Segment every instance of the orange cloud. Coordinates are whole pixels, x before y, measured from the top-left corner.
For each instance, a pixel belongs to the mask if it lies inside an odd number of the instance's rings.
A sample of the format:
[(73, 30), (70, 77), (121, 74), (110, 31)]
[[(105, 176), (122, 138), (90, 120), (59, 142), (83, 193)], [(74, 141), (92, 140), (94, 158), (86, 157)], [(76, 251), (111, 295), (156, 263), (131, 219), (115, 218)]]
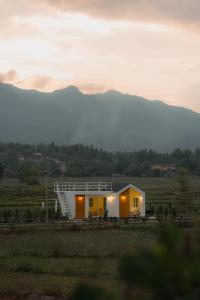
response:
[[(0, 71), (0, 81), (9, 82), (24, 88), (32, 88), (46, 91), (50, 91), (74, 84), (79, 86), (84, 92), (91, 93), (100, 92), (110, 89), (114, 89), (129, 93), (143, 96), (147, 98), (164, 100), (169, 103), (180, 104), (200, 111), (198, 87), (200, 83), (200, 40), (197, 33), (200, 27), (200, 1), (194, 0), (81, 0), (66, 1), (52, 0), (0, 0)], [(196, 32), (185, 30), (186, 28), (196, 30)]]
[[(134, 21), (150, 22), (155, 23), (159, 22), (167, 24), (173, 23), (179, 25), (186, 25), (190, 27), (195, 29), (200, 28), (200, 1), (198, 0), (127, 0), (108, 0), (75, 0), (71, 1), (67, 0), (43, 0), (43, 3), (45, 3), (49, 6), (61, 11), (76, 12), (88, 14), (97, 17), (109, 19), (126, 19)], [(38, 1), (41, 3), (41, 0)]]
[(16, 81), (18, 78), (18, 76), (15, 70), (9, 70), (8, 72), (4, 73), (0, 73), (0, 82), (4, 82), (8, 83)]
[(25, 80), (18, 80), (15, 84), (21, 88), (28, 89), (34, 89), (47, 92), (54, 91), (54, 90), (66, 87), (68, 84), (63, 80), (59, 80), (49, 76), (37, 75), (33, 75), (29, 77), (24, 79)]

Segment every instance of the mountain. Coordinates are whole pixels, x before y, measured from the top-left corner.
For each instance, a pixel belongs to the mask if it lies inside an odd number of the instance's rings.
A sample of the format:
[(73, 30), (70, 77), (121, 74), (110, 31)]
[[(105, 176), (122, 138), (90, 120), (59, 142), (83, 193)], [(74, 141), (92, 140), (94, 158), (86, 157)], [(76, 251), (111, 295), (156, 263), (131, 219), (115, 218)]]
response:
[(23, 90), (8, 84), (0, 83), (0, 141), (4, 142), (37, 143), (43, 142), (48, 143), (53, 141), (59, 144), (71, 144), (76, 143), (91, 144), (98, 147), (110, 150), (125, 150), (129, 151), (145, 148), (150, 148), (159, 151), (171, 151), (178, 147), (193, 149), (200, 146), (200, 114), (184, 108), (171, 106), (159, 101), (149, 101), (144, 98), (125, 94), (112, 90), (103, 94), (87, 95), (80, 92), (79, 89), (73, 86), (50, 93), (44, 93), (33, 90)]

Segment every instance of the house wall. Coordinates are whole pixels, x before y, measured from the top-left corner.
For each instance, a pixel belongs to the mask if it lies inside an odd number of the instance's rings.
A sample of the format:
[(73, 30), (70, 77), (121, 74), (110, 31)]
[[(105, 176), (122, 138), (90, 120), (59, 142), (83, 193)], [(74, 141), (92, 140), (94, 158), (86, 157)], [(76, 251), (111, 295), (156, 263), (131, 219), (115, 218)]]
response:
[[(73, 192), (65, 192), (65, 197), (69, 203), (71, 212), (71, 216), (72, 218), (76, 218), (76, 203), (75, 199), (76, 195), (85, 195), (85, 199), (84, 203), (85, 207), (85, 217), (88, 218), (89, 216), (89, 198), (93, 196), (94, 196), (94, 192), (87, 192), (87, 195), (84, 191), (79, 193)], [(109, 195), (113, 197), (110, 197), (112, 198), (107, 197), (107, 203), (108, 217), (120, 217), (120, 195), (125, 193), (117, 194), (119, 193), (113, 193)], [(128, 197), (132, 197), (137, 196), (142, 197), (140, 204), (140, 216), (145, 216), (145, 193), (141, 191), (137, 190), (134, 190), (130, 192), (128, 188), (126, 191)], [(100, 192), (97, 196), (109, 196), (107, 195), (109, 194), (105, 195), (105, 192)]]
[[(141, 192), (139, 192), (131, 188), (129, 190), (129, 201), (133, 201), (134, 198), (138, 198), (138, 207), (131, 208), (134, 209), (130, 212), (137, 214), (138, 212), (139, 216), (141, 214), (142, 200), (141, 198), (142, 196)], [(129, 205), (130, 207), (130, 202)]]
[(89, 200), (90, 196), (86, 195), (85, 196), (85, 217), (88, 218), (89, 216)]
[[(145, 193), (144, 193), (138, 189), (130, 188), (128, 188), (119, 194), (119, 216), (122, 217), (128, 217), (130, 213), (132, 213), (141, 216), (145, 216)], [(135, 207), (133, 206), (134, 198), (137, 198), (138, 200), (138, 207)]]
[(74, 192), (65, 192), (65, 197), (67, 200), (70, 206), (71, 213), (71, 217), (74, 218), (76, 217), (75, 212), (75, 197)]
[[(66, 192), (65, 193), (65, 198), (68, 202), (70, 204), (71, 216), (72, 218), (76, 218), (76, 203), (75, 199), (76, 195), (81, 195), (85, 196), (85, 216), (86, 218), (89, 217), (89, 198), (93, 196), (94, 196), (94, 192), (87, 192), (87, 194), (86, 195), (85, 191), (80, 191), (79, 193), (72, 191), (68, 191)], [(98, 196), (105, 196), (105, 192), (98, 192)]]
[(145, 203), (146, 205), (145, 200), (145, 194), (146, 193), (142, 192), (142, 197), (141, 210), (141, 217), (144, 217), (145, 215)]
[(107, 203), (108, 217), (119, 217), (119, 198), (117, 194), (115, 193), (111, 194), (107, 199)]

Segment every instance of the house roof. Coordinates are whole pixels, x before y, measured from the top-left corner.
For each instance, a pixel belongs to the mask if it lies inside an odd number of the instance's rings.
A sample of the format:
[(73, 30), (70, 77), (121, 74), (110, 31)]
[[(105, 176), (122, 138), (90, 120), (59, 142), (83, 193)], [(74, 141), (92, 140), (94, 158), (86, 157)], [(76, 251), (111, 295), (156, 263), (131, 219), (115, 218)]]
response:
[(117, 192), (121, 190), (127, 186), (131, 184), (129, 183), (113, 183), (112, 186), (112, 190), (115, 192)]

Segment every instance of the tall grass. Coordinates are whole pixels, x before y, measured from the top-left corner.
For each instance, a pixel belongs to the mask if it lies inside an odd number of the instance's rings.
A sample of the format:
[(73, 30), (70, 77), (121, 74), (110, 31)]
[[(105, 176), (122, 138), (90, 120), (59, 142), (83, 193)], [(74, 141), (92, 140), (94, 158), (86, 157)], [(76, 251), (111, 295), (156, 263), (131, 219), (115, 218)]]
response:
[(0, 257), (24, 257), (24, 256), (56, 258), (73, 257), (117, 257), (135, 249), (136, 247), (151, 243), (155, 240), (155, 234), (150, 232), (115, 230), (110, 230), (108, 231), (83, 231), (51, 232), (46, 231), (42, 233), (22, 234), (11, 235), (6, 237), (0, 237), (0, 241), (1, 245), (0, 250)]
[[(0, 280), (0, 294), (18, 295), (35, 292), (45, 294), (55, 294), (70, 293), (73, 286), (83, 280), (97, 281), (101, 285), (105, 285), (109, 283), (109, 287), (112, 287), (118, 279), (118, 258), (125, 253), (133, 253), (136, 248), (143, 245), (148, 245), (154, 242), (156, 238), (155, 234), (148, 231), (144, 232), (138, 231), (116, 230), (98, 231), (68, 231), (64, 232), (52, 230), (44, 231), (12, 234), (6, 235), (0, 235), (0, 276), (2, 280)], [(57, 285), (53, 284), (57, 281)]]

